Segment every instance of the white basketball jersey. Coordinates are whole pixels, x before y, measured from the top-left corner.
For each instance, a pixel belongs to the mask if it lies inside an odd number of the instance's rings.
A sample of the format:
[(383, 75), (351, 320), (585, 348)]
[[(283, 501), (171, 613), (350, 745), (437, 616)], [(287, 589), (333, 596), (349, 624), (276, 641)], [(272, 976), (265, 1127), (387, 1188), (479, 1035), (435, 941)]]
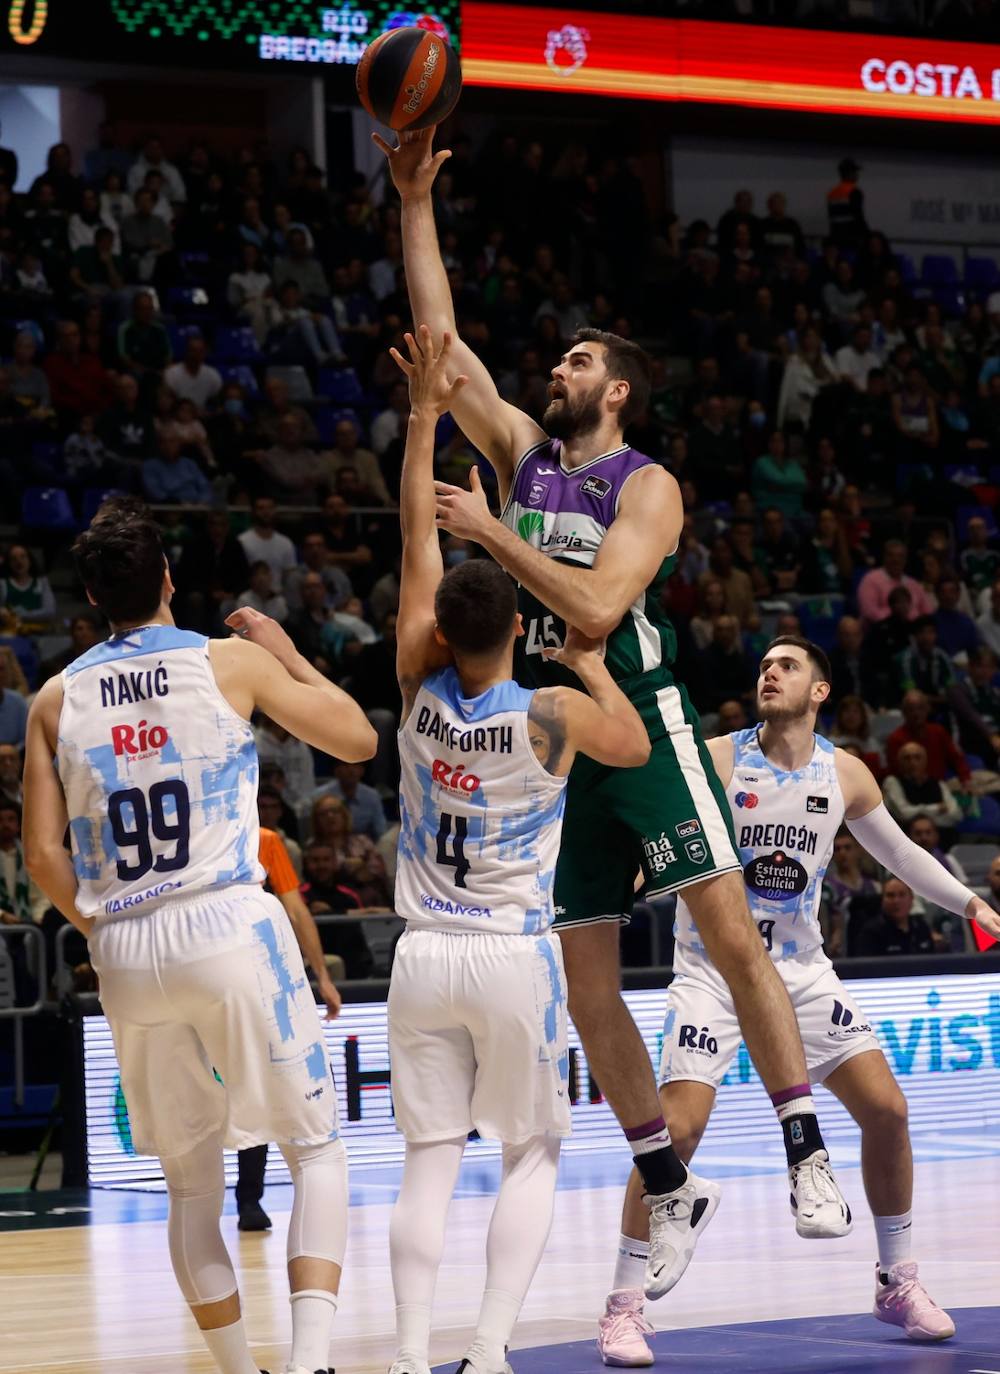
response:
[(257, 756), (251, 727), (230, 706), (215, 683), (206, 637), (159, 624), (116, 635), (75, 660), (63, 673), (63, 701), (59, 722), (57, 766), (67, 800), (73, 861), (79, 884), (77, 906), (83, 915), (149, 910), (166, 898), (264, 880), (258, 859)]
[[(750, 911), (774, 961), (795, 956), (822, 946), (819, 912), (823, 882), (836, 835), (843, 822), (845, 808), (835, 763), (834, 744), (816, 735), (811, 761), (803, 768), (788, 772), (771, 765), (762, 752), (757, 727), (734, 733), (734, 770), (727, 791)], [(676, 938), (690, 948), (703, 948), (689, 910), (681, 897), (678, 902)]]
[(531, 934), (547, 929), (553, 921), (553, 882), (560, 841), (567, 779), (548, 774), (533, 752), (529, 739), (527, 713), (534, 693), (507, 680), (474, 698), (464, 698), (457, 671), (447, 667), (424, 681), (400, 733), (400, 829), (395, 899), (396, 911), (413, 926), (452, 930)]

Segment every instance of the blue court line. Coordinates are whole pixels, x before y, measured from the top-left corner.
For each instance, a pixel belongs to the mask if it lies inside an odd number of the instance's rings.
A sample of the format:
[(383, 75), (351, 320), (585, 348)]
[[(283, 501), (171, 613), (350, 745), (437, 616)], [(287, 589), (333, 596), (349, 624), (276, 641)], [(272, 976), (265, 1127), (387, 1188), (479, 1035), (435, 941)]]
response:
[[(859, 1374), (975, 1374), (1000, 1374), (1000, 1315), (995, 1308), (978, 1307), (952, 1310), (958, 1333), (949, 1341), (933, 1345), (911, 1343), (898, 1328), (879, 1323), (871, 1316), (839, 1316), (703, 1327), (661, 1332), (651, 1339), (658, 1368), (666, 1374), (819, 1374)], [(593, 1340), (511, 1351), (510, 1360), (516, 1374), (596, 1374), (604, 1369)], [(454, 1374), (455, 1362), (436, 1367), (435, 1374)]]

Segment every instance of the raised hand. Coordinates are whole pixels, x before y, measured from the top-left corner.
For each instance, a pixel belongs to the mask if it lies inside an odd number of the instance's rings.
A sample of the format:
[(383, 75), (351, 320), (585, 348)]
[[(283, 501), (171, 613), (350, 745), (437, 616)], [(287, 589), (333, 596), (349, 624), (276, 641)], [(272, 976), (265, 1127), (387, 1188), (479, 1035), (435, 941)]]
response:
[(443, 164), (451, 155), (450, 150), (441, 150), (435, 154), (431, 151), (436, 125), (421, 130), (399, 133), (397, 146), (393, 147), (378, 133), (372, 132), (372, 140), (386, 156), (393, 182), (402, 199), (414, 199), (429, 195), (437, 174)]
[(410, 358), (406, 359), (394, 346), (388, 351), (408, 379), (411, 410), (428, 410), (440, 415), (450, 409), (457, 394), (469, 379), (464, 375), (459, 375), (450, 383), (447, 376), (447, 364), (452, 345), (452, 335), (447, 330), (443, 333), (441, 347), (437, 350), (429, 326), (420, 325), (416, 337), (407, 331), (404, 336)]

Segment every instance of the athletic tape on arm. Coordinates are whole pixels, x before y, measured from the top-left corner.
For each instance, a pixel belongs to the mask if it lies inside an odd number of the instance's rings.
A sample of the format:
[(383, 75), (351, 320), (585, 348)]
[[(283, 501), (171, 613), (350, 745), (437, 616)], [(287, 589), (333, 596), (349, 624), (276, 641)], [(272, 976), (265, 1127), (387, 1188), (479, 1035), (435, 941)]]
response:
[(847, 827), (860, 844), (881, 864), (894, 875), (906, 875), (903, 879), (919, 896), (952, 913), (963, 916), (974, 894), (954, 877), (934, 856), (910, 840), (891, 817), (883, 803), (863, 817), (846, 821)]

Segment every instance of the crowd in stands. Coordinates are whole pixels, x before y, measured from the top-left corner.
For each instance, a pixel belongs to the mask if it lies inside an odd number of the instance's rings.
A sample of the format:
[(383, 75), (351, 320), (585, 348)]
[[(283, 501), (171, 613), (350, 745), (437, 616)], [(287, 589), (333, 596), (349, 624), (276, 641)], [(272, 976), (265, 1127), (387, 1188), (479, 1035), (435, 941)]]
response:
[[(436, 184), (435, 209), (460, 332), (486, 360), (505, 398), (540, 418), (549, 372), (578, 326), (599, 326), (642, 341), (652, 355), (653, 396), (628, 438), (678, 477), (687, 513), (675, 564), (662, 598), (678, 630), (678, 671), (712, 732), (751, 724), (757, 660), (774, 632), (804, 632), (830, 650), (834, 679), (823, 728), (877, 773), (891, 811), (917, 841), (1000, 902), (1000, 877), (991, 861), (1000, 827), (1000, 546), (994, 512), (1000, 497), (1000, 272), (977, 289), (932, 285), (866, 221), (858, 165), (846, 158), (828, 202), (830, 237), (810, 246), (779, 190), (761, 208), (742, 190), (714, 224), (653, 215), (637, 164), (572, 143), (553, 148), (500, 131), (480, 150), (460, 136)], [(107, 126), (79, 172), (63, 143), (25, 195), (13, 195), (0, 148), (0, 467), (7, 533), (0, 582), (0, 920), (48, 919), (22, 868), (16, 826), (27, 698), (105, 632), (74, 580), (67, 547), (110, 488), (143, 494), (159, 513), (173, 573), (178, 624), (215, 635), (232, 608), (249, 604), (281, 621), (305, 657), (356, 695), (379, 732), (379, 752), (367, 771), (318, 759), (270, 721), (257, 721), (261, 819), (285, 838), (314, 914), (391, 908), (399, 698), (393, 664), (399, 569), (398, 488), (409, 399), (389, 351), (409, 324), (397, 201), (388, 185), (341, 173), (335, 194), (301, 148), (280, 165), (263, 146), (226, 157), (201, 144), (171, 156), (157, 135), (129, 152)], [(832, 954), (973, 949), (968, 926), (881, 883), (847, 835), (835, 847), (824, 914)], [(447, 416), (438, 433), (438, 474), (462, 483), (479, 457)], [(323, 931), (354, 976), (372, 969), (366, 943), (342, 924)], [(463, 541), (444, 540), (447, 565), (477, 554)]]

